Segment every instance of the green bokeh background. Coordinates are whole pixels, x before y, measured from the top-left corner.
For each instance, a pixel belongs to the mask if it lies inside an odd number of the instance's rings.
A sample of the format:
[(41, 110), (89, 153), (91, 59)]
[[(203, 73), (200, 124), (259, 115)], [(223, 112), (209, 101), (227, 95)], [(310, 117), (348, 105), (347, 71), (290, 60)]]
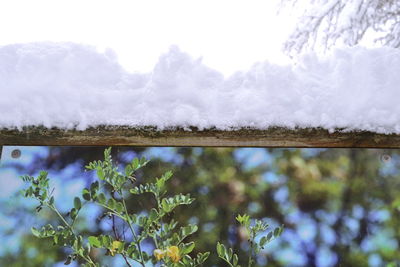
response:
[[(400, 264), (399, 242), (400, 238), (400, 155), (398, 150), (356, 149), (275, 149), (253, 148), (142, 148), (121, 147), (112, 149), (114, 159), (121, 167), (135, 157), (145, 156), (152, 161), (136, 175), (139, 182), (161, 176), (168, 169), (175, 173), (168, 186), (169, 194), (190, 193), (196, 200), (191, 206), (181, 207), (174, 212), (173, 217), (181, 223), (197, 223), (200, 230), (190, 238), (197, 243), (194, 253), (210, 251), (211, 255), (205, 266), (226, 266), (216, 257), (215, 246), (218, 241), (234, 248), (242, 259), (247, 259), (246, 234), (234, 219), (237, 214), (248, 213), (254, 218), (263, 219), (273, 227), (284, 224), (285, 229), (281, 237), (273, 241), (258, 255), (257, 266), (384, 266), (389, 263)], [(94, 180), (94, 173), (84, 171), (84, 165), (93, 160), (102, 159), (103, 147), (4, 147), (0, 166), (0, 236), (2, 243), (0, 250), (0, 266), (62, 266), (69, 250), (53, 248), (52, 241), (34, 238), (30, 233), (30, 226), (38, 227), (47, 222), (57, 225), (57, 218), (45, 209), (38, 214), (34, 212), (35, 202), (22, 197), (18, 192), (23, 186), (18, 177), (23, 174), (35, 175), (41, 170), (48, 170), (55, 189), (56, 205), (65, 212), (72, 207), (72, 199)], [(89, 204), (78, 223), (78, 228), (87, 235), (99, 234), (110, 230), (110, 219), (100, 218), (101, 210)], [(131, 197), (127, 200), (131, 211), (142, 212), (154, 204), (150, 195), (140, 199)], [(94, 257), (108, 266), (124, 266), (123, 259), (104, 257), (104, 252), (98, 251)], [(15, 149), (21, 149), (21, 158), (11, 158), (11, 152)], [(145, 247), (150, 253), (153, 245), (149, 243)]]

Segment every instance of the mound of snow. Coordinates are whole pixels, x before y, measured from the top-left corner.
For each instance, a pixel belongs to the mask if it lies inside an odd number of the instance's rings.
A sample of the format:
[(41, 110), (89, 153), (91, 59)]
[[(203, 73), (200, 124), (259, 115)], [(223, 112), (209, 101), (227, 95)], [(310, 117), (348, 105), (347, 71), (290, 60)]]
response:
[(136, 127), (155, 126), (161, 129), (168, 127), (188, 127), (228, 129), (246, 127), (265, 129), (273, 126), (292, 127), (321, 127), (331, 130), (342, 128), (349, 130), (365, 130), (383, 133), (400, 133), (400, 107), (397, 102), (400, 97), (400, 51), (390, 48), (368, 49), (357, 47), (337, 50), (329, 56), (320, 58), (313, 54), (304, 55), (298, 64), (285, 66), (274, 65), (267, 62), (255, 64), (250, 70), (237, 73), (225, 79), (221, 73), (202, 64), (201, 60), (192, 58), (175, 47), (161, 57), (151, 73), (129, 73), (121, 67), (112, 51), (100, 53), (93, 47), (69, 43), (32, 43), (11, 45), (0, 47), (0, 128), (19, 128), (32, 125), (50, 127), (85, 129), (90, 126), (107, 125), (120, 125)]

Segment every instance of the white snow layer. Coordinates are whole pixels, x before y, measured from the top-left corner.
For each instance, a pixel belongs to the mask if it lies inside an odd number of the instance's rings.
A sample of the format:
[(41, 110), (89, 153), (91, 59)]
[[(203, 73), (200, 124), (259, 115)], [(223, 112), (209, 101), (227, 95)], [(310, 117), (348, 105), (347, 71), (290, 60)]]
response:
[(326, 58), (319, 58), (313, 54), (305, 55), (296, 65), (280, 66), (266, 62), (255, 64), (250, 70), (237, 73), (225, 79), (221, 73), (202, 64), (201, 59), (194, 59), (173, 46), (168, 53), (161, 56), (153, 71), (147, 74), (129, 73), (121, 67), (112, 51), (100, 53), (93, 47), (69, 43), (29, 43), (4, 46), (0, 48), (0, 128), (19, 128), (32, 125), (50, 127), (85, 129), (90, 126), (105, 125), (121, 125), (134, 127), (155, 126), (161, 129), (168, 127), (188, 127), (228, 129), (247, 127), (262, 129), (274, 126), (292, 127), (322, 127), (328, 129), (365, 130), (383, 133), (400, 133), (400, 50), (389, 48), (367, 49), (358, 47), (337, 50)]

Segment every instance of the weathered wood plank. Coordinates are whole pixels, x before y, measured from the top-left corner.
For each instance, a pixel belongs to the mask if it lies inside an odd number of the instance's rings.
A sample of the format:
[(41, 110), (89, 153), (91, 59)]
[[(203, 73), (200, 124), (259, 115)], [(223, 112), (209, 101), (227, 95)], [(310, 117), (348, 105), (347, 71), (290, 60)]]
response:
[(180, 146), (245, 147), (339, 147), (380, 148), (400, 148), (400, 135), (387, 135), (368, 132), (343, 132), (339, 131), (331, 133), (323, 129), (295, 129), (273, 128), (266, 130), (245, 129), (228, 131), (215, 130), (207, 130), (201, 131), (194, 129), (187, 131), (181, 129), (158, 131), (150, 127), (143, 129), (134, 129), (127, 127), (102, 127), (90, 128), (84, 131), (72, 130), (48, 129), (41, 127), (29, 127), (22, 130), (0, 130), (0, 145), (18, 145), (69, 146)]

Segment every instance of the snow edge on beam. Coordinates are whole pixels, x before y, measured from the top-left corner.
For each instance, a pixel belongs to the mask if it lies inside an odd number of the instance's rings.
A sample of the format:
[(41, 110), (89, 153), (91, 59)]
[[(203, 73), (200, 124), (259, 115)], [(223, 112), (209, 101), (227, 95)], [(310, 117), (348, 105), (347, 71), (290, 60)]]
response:
[(195, 128), (182, 129), (182, 128), (159, 130), (153, 127), (136, 128), (121, 126), (106, 126), (92, 127), (82, 131), (78, 130), (65, 130), (54, 128), (50, 129), (40, 126), (25, 127), (21, 130), (15, 129), (0, 129), (0, 145), (52, 146), (178, 146), (182, 147), (191, 146), (220, 147), (303, 147), (326, 148), (400, 148), (400, 135), (392, 134), (382, 134), (364, 131), (350, 132), (339, 129), (333, 132), (320, 128), (289, 129), (280, 127), (275, 127), (264, 130), (246, 128), (227, 131), (215, 129), (199, 130)]

